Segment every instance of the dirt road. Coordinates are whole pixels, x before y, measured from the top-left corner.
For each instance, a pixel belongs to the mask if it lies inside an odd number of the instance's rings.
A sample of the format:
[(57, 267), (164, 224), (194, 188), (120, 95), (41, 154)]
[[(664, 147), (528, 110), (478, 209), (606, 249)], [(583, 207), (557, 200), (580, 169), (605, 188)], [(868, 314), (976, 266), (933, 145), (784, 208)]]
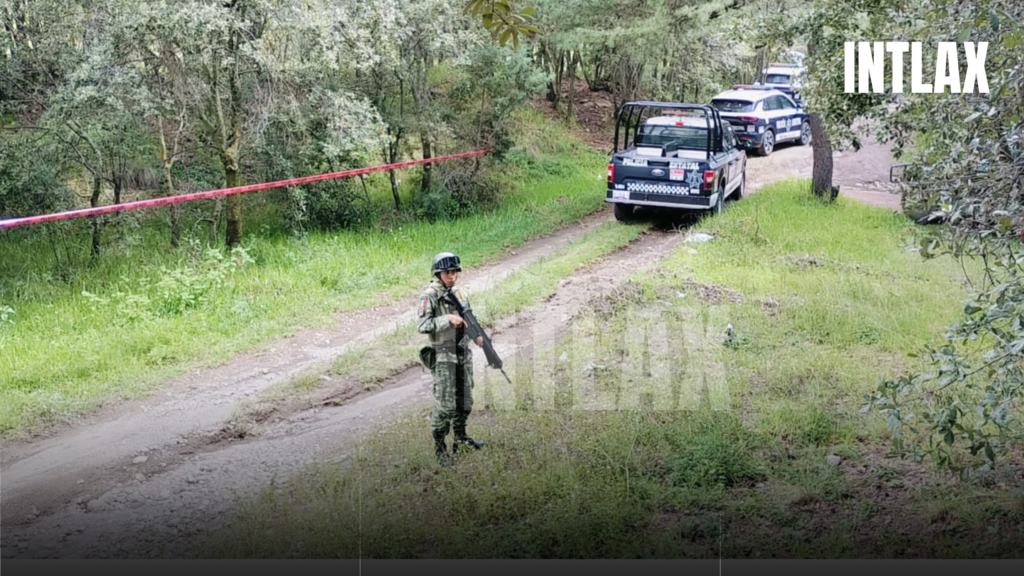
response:
[[(305, 331), (214, 368), (192, 372), (170, 382), (149, 398), (117, 404), (41, 439), (4, 445), (0, 461), (2, 488), (0, 558), (188, 558), (204, 535), (230, 520), (236, 497), (249, 495), (311, 463), (344, 457), (367, 430), (382, 425), (405, 410), (429, 402), (429, 374), (417, 366), (392, 377), (377, 391), (360, 395), (341, 406), (327, 406), (290, 414), (255, 438), (226, 438), (223, 429), (241, 402), (333, 359), (353, 347), (406, 325), (413, 320), (415, 296), (387, 307), (340, 314), (336, 329)], [(557, 339), (580, 307), (603, 290), (613, 289), (638, 270), (656, 264), (683, 240), (679, 232), (653, 230), (562, 283), (553, 298), (495, 327), (497, 351), (507, 358), (537, 343), (536, 337)], [(899, 210), (899, 198), (888, 189), (888, 169), (892, 161), (886, 149), (870, 141), (860, 152), (836, 155), (836, 180), (842, 194), (867, 203)], [(467, 286), (473, 291), (484, 291), (515, 271), (552, 254), (612, 217), (607, 209), (555, 234), (526, 243), (499, 261), (474, 269), (467, 276)], [(751, 157), (748, 166), (748, 190), (752, 193), (765, 184), (790, 177), (810, 177), (811, 148), (782, 145), (768, 158)], [(478, 374), (485, 370), (482, 354), (476, 354)]]

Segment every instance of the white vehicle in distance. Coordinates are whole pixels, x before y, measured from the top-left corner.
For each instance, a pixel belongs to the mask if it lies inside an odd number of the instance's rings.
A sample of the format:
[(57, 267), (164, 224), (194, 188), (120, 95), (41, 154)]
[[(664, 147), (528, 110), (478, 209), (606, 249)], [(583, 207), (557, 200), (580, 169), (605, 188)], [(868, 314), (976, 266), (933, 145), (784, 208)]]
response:
[(800, 93), (806, 82), (807, 68), (799, 64), (781, 63), (773, 63), (764, 69), (753, 86), (774, 89), (784, 93), (796, 102), (802, 105), (802, 97)]

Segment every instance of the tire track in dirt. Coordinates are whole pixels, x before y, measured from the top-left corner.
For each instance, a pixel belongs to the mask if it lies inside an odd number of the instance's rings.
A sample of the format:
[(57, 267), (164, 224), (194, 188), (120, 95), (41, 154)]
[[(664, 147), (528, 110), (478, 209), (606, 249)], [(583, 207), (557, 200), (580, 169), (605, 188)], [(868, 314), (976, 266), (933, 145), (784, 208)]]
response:
[[(391, 420), (397, 409), (429, 401), (429, 374), (418, 366), (391, 378), (381, 390), (360, 396), (342, 406), (317, 408), (292, 414), (255, 439), (213, 442), (241, 402), (268, 388), (323, 365), (353, 347), (406, 325), (413, 320), (416, 295), (396, 304), (341, 313), (336, 329), (304, 331), (211, 369), (196, 370), (173, 380), (148, 399), (117, 404), (47, 438), (3, 447), (3, 534), (0, 557), (180, 557), (190, 551), (197, 537), (229, 518), (237, 491), (249, 494), (319, 459), (322, 453), (349, 445), (369, 428)], [(554, 297), (540, 307), (499, 323), (495, 345), (504, 358), (526, 350), (522, 336), (557, 338), (580, 306), (605, 288), (612, 288), (635, 271), (666, 256), (682, 239), (679, 233), (651, 232), (563, 282)], [(485, 290), (515, 271), (553, 253), (612, 218), (607, 209), (551, 235), (530, 241), (498, 262), (474, 268), (467, 278), (467, 286), (475, 291)], [(748, 164), (749, 191), (784, 178), (810, 176), (811, 148), (782, 146), (769, 158), (751, 158)], [(837, 163), (838, 182), (856, 162)], [(882, 197), (853, 198), (877, 205), (886, 205)], [(479, 371), (488, 371), (479, 352), (475, 357)], [(899, 197), (884, 190), (874, 192), (897, 201)], [(535, 321), (541, 316), (547, 320), (541, 327)]]
[[(394, 304), (340, 313), (335, 328), (306, 330), (249, 353), (244, 353), (214, 368), (194, 370), (165, 384), (159, 391), (145, 399), (117, 403), (56, 432), (47, 438), (10, 442), (3, 447), (2, 460), (3, 491), (2, 498), (4, 527), (34, 515), (43, 515), (86, 492), (96, 493), (117, 486), (152, 468), (135, 461), (153, 453), (190, 445), (193, 438), (215, 436), (231, 417), (240, 402), (268, 388), (323, 365), (352, 348), (397, 329), (413, 320), (418, 292)], [(485, 291), (516, 271), (554, 253), (613, 218), (606, 208), (565, 228), (510, 250), (502, 260), (476, 267), (466, 286), (473, 291)]]
[[(342, 406), (323, 407), (293, 414), (255, 439), (230, 441), (197, 449), (185, 459), (172, 450), (150, 452), (146, 462), (127, 467), (126, 473), (139, 474), (90, 499), (76, 499), (31, 522), (5, 526), (5, 536), (18, 550), (14, 557), (104, 558), (189, 557), (203, 536), (231, 520), (236, 496), (252, 496), (275, 480), (285, 479), (309, 464), (343, 460), (364, 434), (390, 422), (410, 408), (430, 402), (430, 374), (416, 366), (389, 379), (380, 390)], [(669, 254), (684, 238), (679, 232), (648, 232), (632, 243), (612, 253), (563, 282), (552, 298), (499, 323), (505, 327), (495, 331), (495, 348), (507, 359), (537, 344), (537, 337), (553, 342), (585, 304), (603, 290), (612, 290), (629, 276)], [(483, 372), (490, 371), (480, 350), (474, 356), (477, 373), (493, 382), (497, 377)], [(147, 465), (149, 472), (133, 472)]]

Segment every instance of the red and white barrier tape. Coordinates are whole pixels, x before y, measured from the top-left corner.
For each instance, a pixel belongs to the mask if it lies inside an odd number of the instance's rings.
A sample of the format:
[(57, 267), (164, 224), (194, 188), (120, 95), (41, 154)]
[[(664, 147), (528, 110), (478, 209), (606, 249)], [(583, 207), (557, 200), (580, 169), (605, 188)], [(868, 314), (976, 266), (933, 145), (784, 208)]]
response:
[(259, 191), (274, 188), (297, 185), (408, 167), (486, 154), (488, 150), (474, 151), (386, 165), (290, 179), (272, 182), (206, 191), (202, 192), (116, 204), (43, 215), (0, 220), (0, 229), (81, 217), (94, 216), (102, 214), (153, 207), (230, 195)]

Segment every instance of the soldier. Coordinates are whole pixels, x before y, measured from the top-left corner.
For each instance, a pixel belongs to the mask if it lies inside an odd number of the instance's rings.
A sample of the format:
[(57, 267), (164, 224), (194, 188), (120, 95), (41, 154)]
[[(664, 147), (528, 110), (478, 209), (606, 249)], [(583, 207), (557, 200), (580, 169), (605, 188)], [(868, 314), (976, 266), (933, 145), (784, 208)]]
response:
[[(448, 465), (449, 461), (445, 439), (450, 428), (454, 429), (453, 453), (457, 452), (459, 444), (479, 449), (486, 444), (466, 436), (466, 423), (472, 409), (473, 365), (466, 323), (454, 307), (443, 299), (446, 294), (456, 297), (465, 309), (469, 309), (468, 295), (464, 289), (456, 285), (461, 268), (460, 259), (450, 252), (442, 252), (435, 256), (431, 271), (434, 277), (422, 294), (418, 309), (418, 333), (428, 334), (430, 345), (420, 350), (421, 361), (432, 371), (434, 404), (432, 430), (437, 458), (442, 467)], [(482, 337), (478, 337), (475, 344), (482, 347)]]

